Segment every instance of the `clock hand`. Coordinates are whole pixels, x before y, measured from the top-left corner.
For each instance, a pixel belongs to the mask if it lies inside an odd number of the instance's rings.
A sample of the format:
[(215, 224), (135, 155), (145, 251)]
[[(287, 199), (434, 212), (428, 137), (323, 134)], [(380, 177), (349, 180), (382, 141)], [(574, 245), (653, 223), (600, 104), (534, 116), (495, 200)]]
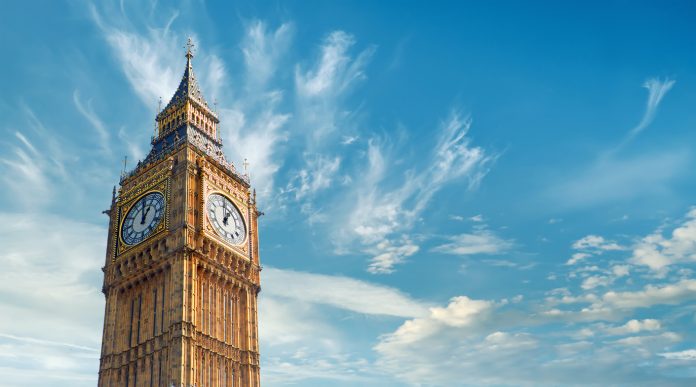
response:
[(145, 222), (145, 218), (149, 212), (152, 207), (148, 206), (143, 213), (142, 217), (141, 218), (141, 224), (144, 224)]
[(228, 224), (228, 219), (230, 215), (228, 211), (227, 210), (227, 206), (223, 207), (224, 213), (225, 215), (223, 219), (223, 223), (226, 227)]
[(144, 224), (145, 218), (145, 203), (143, 200), (141, 207), (141, 224)]

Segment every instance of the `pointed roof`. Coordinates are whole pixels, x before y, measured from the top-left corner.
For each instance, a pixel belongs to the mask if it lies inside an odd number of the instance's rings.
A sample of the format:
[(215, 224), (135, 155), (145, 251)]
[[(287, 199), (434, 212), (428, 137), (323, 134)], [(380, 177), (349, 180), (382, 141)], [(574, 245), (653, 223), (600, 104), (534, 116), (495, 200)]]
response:
[(161, 110), (157, 116), (158, 121), (166, 115), (166, 112), (169, 112), (172, 107), (185, 103), (186, 99), (191, 99), (203, 107), (217, 119), (217, 115), (211, 111), (196, 80), (192, 65), (193, 51), (194, 45), (191, 38), (189, 38), (186, 46), (187, 50), (186, 56), (187, 60), (185, 71), (178, 87), (172, 98), (162, 111)]

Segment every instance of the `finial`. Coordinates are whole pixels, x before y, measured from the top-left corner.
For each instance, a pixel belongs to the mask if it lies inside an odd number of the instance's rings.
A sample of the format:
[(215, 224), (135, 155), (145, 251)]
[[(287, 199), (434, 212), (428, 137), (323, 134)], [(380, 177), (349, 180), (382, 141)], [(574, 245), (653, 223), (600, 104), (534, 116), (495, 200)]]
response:
[[(154, 124), (154, 128), (153, 141), (158, 135), (158, 122), (156, 117)], [(158, 106), (158, 110), (156, 116), (157, 117), (161, 111), (162, 109), (162, 99), (163, 98), (159, 97)]]
[(112, 204), (115, 203), (116, 199), (116, 187), (114, 184), (112, 192)]
[(249, 163), (247, 158), (245, 158), (243, 164), (245, 172), (245, 174), (248, 174), (248, 171)]
[(127, 156), (128, 155), (124, 156), (123, 169), (122, 173), (122, 177), (125, 176), (126, 172), (127, 164)]
[(186, 56), (189, 60), (194, 56), (193, 52), (195, 45), (191, 37), (188, 37), (187, 42), (185, 47), (187, 50)]
[(216, 97), (213, 102), (214, 106), (214, 113), (217, 114), (217, 108), (218, 102)]

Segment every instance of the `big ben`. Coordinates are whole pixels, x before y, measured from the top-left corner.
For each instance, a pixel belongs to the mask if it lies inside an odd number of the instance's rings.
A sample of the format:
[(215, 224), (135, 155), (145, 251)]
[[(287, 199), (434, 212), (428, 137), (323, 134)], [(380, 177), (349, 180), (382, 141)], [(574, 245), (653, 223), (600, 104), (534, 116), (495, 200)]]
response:
[(110, 218), (103, 286), (106, 302), (98, 386), (152, 387), (205, 387), (260, 386), (257, 297), (260, 290), (260, 271), (257, 220), (260, 214), (247, 174), (239, 172), (225, 157), (218, 131), (219, 118), (202, 94), (192, 69), (193, 45), (189, 39), (186, 54), (186, 65), (182, 79), (171, 100), (156, 116), (157, 127), (149, 154), (130, 171), (122, 175), (118, 191), (114, 190), (110, 209), (106, 212)]

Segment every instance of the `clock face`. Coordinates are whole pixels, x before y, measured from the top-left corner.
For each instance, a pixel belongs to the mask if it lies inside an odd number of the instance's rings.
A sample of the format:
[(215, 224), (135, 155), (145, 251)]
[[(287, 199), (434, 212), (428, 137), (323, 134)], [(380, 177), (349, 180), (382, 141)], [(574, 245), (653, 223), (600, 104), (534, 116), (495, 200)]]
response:
[(121, 235), (124, 242), (129, 245), (134, 245), (140, 243), (150, 235), (162, 220), (164, 214), (165, 204), (165, 199), (163, 194), (159, 192), (150, 192), (138, 200), (130, 209), (126, 216), (122, 226)]
[(246, 230), (244, 221), (239, 211), (233, 203), (225, 196), (218, 194), (211, 194), (208, 198), (207, 207), (208, 217), (216, 232), (227, 241), (233, 244), (238, 244), (244, 241)]

